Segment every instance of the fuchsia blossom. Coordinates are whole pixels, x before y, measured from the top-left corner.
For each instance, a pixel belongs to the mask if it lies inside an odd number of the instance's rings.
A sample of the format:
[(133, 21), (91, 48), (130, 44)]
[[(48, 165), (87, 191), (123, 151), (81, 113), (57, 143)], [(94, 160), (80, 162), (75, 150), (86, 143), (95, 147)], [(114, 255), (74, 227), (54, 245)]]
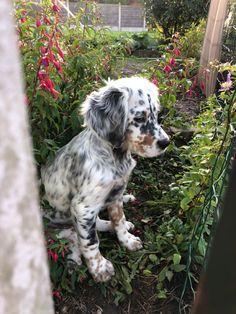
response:
[(46, 67), (50, 66), (49, 65), (49, 60), (47, 56), (43, 56), (40, 61), (40, 63)]
[(53, 63), (55, 67), (59, 73), (63, 73), (62, 72), (61, 66), (59, 61), (53, 61)]
[(42, 24), (41, 20), (38, 18), (36, 18), (36, 27), (40, 27)]
[(51, 22), (48, 17), (45, 16), (44, 19), (44, 23), (47, 25), (51, 25)]
[(180, 56), (181, 54), (180, 50), (176, 47), (173, 49), (173, 53), (177, 56)]
[(48, 252), (48, 256), (56, 263), (58, 260), (58, 254), (50, 250)]
[(57, 5), (55, 0), (53, 2), (53, 4), (52, 8), (54, 12), (59, 12), (60, 11), (60, 7)]
[(204, 82), (202, 80), (200, 83), (200, 87), (202, 91), (203, 92), (204, 92), (205, 88)]
[(171, 59), (170, 57), (169, 64), (174, 67), (176, 64), (176, 60), (172, 57)]
[(233, 81), (231, 79), (231, 73), (229, 73), (227, 74), (227, 78), (226, 82), (221, 83), (221, 89), (220, 87), (219, 91), (226, 91), (230, 90), (233, 84)]
[(64, 60), (64, 54), (60, 47), (59, 48), (58, 42), (56, 42), (56, 46), (59, 54), (62, 59)]
[(59, 291), (57, 290), (53, 290), (52, 293), (52, 295), (59, 299), (62, 299), (62, 297)]
[(158, 82), (156, 78), (154, 78), (150, 81), (155, 85), (158, 86)]
[(169, 74), (171, 71), (172, 70), (170, 66), (168, 64), (164, 66), (166, 67), (163, 68), (163, 71)]

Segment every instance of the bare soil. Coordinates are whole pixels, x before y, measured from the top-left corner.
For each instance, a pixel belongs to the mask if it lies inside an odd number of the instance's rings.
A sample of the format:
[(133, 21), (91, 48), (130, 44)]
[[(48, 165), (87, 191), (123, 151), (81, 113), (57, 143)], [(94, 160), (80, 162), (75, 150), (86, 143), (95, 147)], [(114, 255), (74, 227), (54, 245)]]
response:
[[(133, 293), (126, 298), (120, 305), (116, 306), (114, 303), (114, 298), (111, 294), (104, 297), (98, 285), (90, 286), (86, 283), (81, 284), (74, 293), (66, 297), (57, 304), (57, 309), (56, 314), (152, 314), (156, 313), (165, 314), (179, 314), (179, 299), (178, 292), (181, 291), (181, 286), (175, 285), (171, 294), (166, 300), (157, 299), (155, 287), (157, 283), (155, 277), (143, 277), (139, 276), (134, 280), (133, 287)], [(181, 306), (181, 310), (185, 310), (181, 313), (190, 313), (191, 303), (191, 298), (186, 303)]]

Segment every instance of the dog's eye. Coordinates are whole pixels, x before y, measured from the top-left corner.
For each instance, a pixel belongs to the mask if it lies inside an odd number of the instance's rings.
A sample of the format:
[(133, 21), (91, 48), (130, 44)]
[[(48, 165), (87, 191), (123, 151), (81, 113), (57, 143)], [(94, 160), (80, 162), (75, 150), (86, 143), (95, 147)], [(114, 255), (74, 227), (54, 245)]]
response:
[(135, 117), (134, 120), (139, 123), (142, 123), (146, 121), (146, 117), (145, 116), (141, 116), (139, 117)]

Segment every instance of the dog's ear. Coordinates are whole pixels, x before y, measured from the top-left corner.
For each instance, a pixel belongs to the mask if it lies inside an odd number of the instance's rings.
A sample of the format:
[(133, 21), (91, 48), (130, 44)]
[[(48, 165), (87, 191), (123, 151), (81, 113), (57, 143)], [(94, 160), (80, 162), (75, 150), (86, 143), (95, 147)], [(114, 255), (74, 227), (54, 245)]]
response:
[(128, 103), (128, 96), (127, 91), (122, 89), (109, 86), (111, 87), (103, 88), (100, 91), (91, 93), (87, 98), (82, 107), (82, 112), (84, 116), (86, 125), (91, 128), (102, 138), (108, 141), (113, 145), (117, 147), (120, 147), (122, 143), (127, 123)]

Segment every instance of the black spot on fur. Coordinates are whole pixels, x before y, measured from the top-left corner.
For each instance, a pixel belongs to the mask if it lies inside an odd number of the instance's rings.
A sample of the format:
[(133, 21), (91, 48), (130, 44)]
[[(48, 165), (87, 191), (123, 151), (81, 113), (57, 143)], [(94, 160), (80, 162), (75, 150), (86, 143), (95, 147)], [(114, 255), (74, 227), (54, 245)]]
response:
[(143, 124), (140, 128), (141, 134), (151, 134), (149, 135), (154, 136), (155, 134), (155, 130), (156, 130), (155, 126), (153, 122), (149, 122), (149, 121), (145, 124)]
[(88, 245), (93, 245), (97, 243), (98, 243), (97, 235), (96, 230), (96, 223), (95, 221), (89, 230), (88, 238), (87, 238), (89, 241)]
[(112, 189), (108, 195), (105, 202), (108, 203), (109, 203), (115, 200), (123, 193), (125, 186), (123, 185), (119, 186), (117, 186)]
[(139, 96), (142, 96), (143, 94), (143, 92), (140, 88), (138, 91)]
[(139, 104), (142, 105), (146, 104), (145, 103), (143, 100), (139, 100)]

